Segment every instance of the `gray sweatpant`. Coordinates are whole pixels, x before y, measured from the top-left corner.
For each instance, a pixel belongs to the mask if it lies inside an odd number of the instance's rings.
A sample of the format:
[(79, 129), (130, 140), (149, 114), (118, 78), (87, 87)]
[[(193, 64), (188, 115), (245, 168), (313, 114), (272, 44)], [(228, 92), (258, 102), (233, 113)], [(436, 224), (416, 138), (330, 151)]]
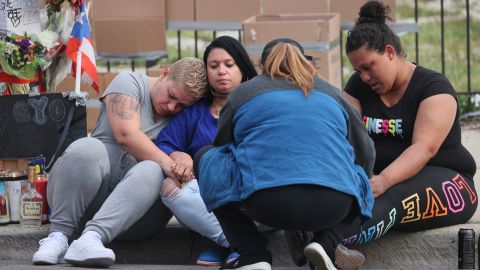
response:
[(103, 143), (96, 138), (88, 137), (79, 139), (71, 144), (57, 161), (50, 172), (47, 190), (47, 197), (51, 210), (51, 232), (61, 232), (70, 237), (75, 231), (80, 230), (85, 226), (84, 232), (92, 230), (101, 234), (103, 243), (108, 243), (115, 238), (126, 239), (143, 239), (161, 231), (172, 217), (171, 212), (163, 204), (159, 196), (164, 176), (162, 169), (158, 164), (152, 161), (143, 161), (139, 163), (120, 146), (114, 143)]

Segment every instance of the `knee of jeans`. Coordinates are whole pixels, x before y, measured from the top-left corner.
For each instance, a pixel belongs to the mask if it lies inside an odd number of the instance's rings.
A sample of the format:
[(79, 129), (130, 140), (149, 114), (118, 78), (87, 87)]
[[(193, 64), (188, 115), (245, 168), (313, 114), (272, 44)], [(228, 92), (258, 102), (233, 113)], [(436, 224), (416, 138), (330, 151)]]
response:
[(199, 192), (199, 188), (198, 183), (196, 179), (193, 179), (191, 180), (184, 185), (183, 189), (188, 189), (193, 193), (197, 193)]
[(171, 200), (175, 199), (182, 189), (178, 180), (168, 177), (163, 181), (162, 186), (161, 193), (162, 199)]

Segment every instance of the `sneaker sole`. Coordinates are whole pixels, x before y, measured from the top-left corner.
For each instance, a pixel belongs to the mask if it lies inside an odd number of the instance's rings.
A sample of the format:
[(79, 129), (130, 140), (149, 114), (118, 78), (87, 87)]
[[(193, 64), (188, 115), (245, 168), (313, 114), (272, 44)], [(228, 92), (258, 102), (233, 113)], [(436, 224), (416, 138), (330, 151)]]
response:
[(47, 257), (34, 254), (34, 255), (32, 258), (32, 263), (35, 265), (55, 265), (64, 262), (63, 257), (61, 258), (53, 257), (47, 258)]
[(32, 260), (32, 263), (35, 265), (55, 265), (59, 263), (57, 262), (37, 259), (38, 260)]
[(216, 262), (212, 262), (202, 261), (198, 261), (197, 260), (196, 265), (201, 266), (222, 266), (223, 264), (224, 263)]
[(257, 262), (259, 263), (255, 263), (250, 265), (241, 266), (243, 267), (234, 268), (232, 269), (243, 270), (271, 270), (272, 268), (270, 264), (266, 262)]
[(336, 249), (335, 252), (335, 262), (340, 269), (345, 270), (356, 270), (360, 268), (364, 263), (365, 262), (365, 258), (363, 254), (356, 250), (351, 250), (339, 244)]
[(114, 260), (110, 258), (93, 258), (91, 259), (83, 260), (65, 259), (66, 262), (73, 265), (77, 266), (90, 267), (101, 267), (103, 268), (108, 267), (114, 264)]
[(315, 265), (316, 269), (317, 270), (337, 270), (337, 269), (321, 245), (317, 243), (310, 243), (304, 250), (304, 254), (313, 265)]

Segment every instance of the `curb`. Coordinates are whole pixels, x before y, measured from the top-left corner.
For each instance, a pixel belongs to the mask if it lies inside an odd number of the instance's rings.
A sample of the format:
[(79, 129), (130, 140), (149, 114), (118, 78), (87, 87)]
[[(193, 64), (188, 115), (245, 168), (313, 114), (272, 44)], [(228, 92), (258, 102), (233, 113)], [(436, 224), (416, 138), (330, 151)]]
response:
[[(171, 265), (194, 265), (199, 254), (204, 249), (210, 244), (208, 240), (197, 234), (174, 222), (170, 222), (164, 230), (155, 236), (144, 240), (132, 241), (124, 241), (116, 240), (106, 246), (113, 249), (116, 255), (116, 263), (125, 264), (148, 264)], [(50, 226), (48, 225), (43, 225), (39, 228), (22, 228), (17, 224), (9, 224), (0, 228), (0, 261), (5, 260), (15, 260), (22, 261), (29, 260), (39, 247), (38, 241), (48, 235)], [(279, 230), (267, 233), (269, 241), (269, 247), (273, 254), (274, 266), (295, 266), (291, 260), (284, 240), (282, 231)]]

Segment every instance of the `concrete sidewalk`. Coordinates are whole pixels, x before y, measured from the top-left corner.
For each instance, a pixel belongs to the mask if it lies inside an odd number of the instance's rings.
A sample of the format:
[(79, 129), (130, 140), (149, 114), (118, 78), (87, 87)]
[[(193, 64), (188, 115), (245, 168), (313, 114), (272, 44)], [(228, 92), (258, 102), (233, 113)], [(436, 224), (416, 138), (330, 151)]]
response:
[[(478, 211), (469, 223), (455, 226), (415, 233), (408, 233), (390, 232), (382, 238), (357, 247), (367, 257), (364, 269), (457, 269), (457, 236), (459, 228), (473, 228), (476, 232), (477, 238), (480, 233), (480, 211)], [(187, 230), (173, 219), (164, 231), (153, 238), (141, 241), (115, 241), (109, 246), (114, 249), (117, 256), (117, 263), (137, 264), (178, 265), (193, 265), (200, 251), (208, 245), (207, 241), (196, 234)], [(33, 254), (38, 249), (38, 241), (47, 235), (49, 226), (45, 225), (38, 229), (28, 229), (20, 228), (19, 225), (12, 224), (0, 227), (0, 264), (19, 262), (28, 265)], [(268, 234), (271, 249), (274, 255), (274, 267), (284, 269), (308, 269), (305, 267), (299, 268), (295, 266), (288, 256), (287, 248), (281, 231), (276, 231)], [(480, 180), (480, 129), (462, 129), (462, 135), (463, 143), (472, 154), (477, 162), (477, 173), (475, 180)], [(57, 266), (61, 268), (71, 266), (67, 265)], [(191, 267), (195, 269), (204, 269), (203, 267)], [(124, 267), (120, 265), (113, 268)]]

